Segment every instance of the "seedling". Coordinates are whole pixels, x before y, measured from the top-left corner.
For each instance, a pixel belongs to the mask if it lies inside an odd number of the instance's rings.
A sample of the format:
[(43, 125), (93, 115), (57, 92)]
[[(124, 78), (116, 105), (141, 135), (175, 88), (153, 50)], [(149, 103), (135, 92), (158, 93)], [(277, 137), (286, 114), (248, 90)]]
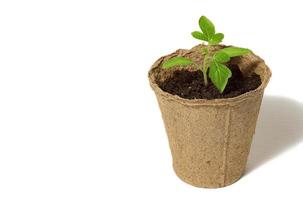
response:
[(211, 21), (207, 17), (203, 16), (199, 20), (199, 25), (202, 32), (198, 31), (195, 31), (190, 34), (195, 38), (207, 42), (205, 47), (201, 48), (201, 52), (204, 57), (202, 64), (198, 64), (190, 59), (183, 57), (174, 57), (170, 59), (165, 61), (162, 66), (163, 68), (168, 69), (177, 66), (184, 66), (192, 64), (199, 70), (201, 70), (203, 74), (204, 84), (206, 87), (208, 84), (207, 75), (219, 91), (221, 93), (223, 92), (228, 82), (228, 80), (232, 75), (231, 71), (225, 64), (233, 57), (235, 57), (250, 53), (251, 52), (249, 49), (237, 47), (228, 47), (215, 51), (211, 51), (211, 46), (220, 44), (224, 37), (224, 33), (216, 33), (215, 27)]

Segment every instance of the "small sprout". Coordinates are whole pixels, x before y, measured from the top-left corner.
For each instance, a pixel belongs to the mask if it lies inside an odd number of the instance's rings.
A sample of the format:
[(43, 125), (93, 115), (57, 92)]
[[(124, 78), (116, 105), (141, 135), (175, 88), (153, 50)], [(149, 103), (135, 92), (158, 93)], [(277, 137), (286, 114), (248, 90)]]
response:
[(207, 75), (212, 82), (222, 94), (228, 82), (228, 79), (232, 76), (232, 72), (230, 70), (225, 64), (227, 62), (233, 57), (241, 56), (252, 52), (249, 49), (237, 47), (227, 47), (213, 52), (212, 53), (210, 49), (211, 45), (217, 45), (221, 43), (224, 37), (224, 33), (216, 33), (215, 27), (211, 21), (207, 17), (203, 16), (199, 18), (199, 24), (201, 31), (195, 31), (190, 34), (195, 38), (207, 42), (207, 45), (201, 49), (201, 53), (204, 57), (202, 65), (200, 65), (189, 59), (184, 57), (175, 57), (167, 60), (163, 63), (162, 68), (168, 69), (177, 66), (185, 66), (190, 64), (194, 64), (197, 68), (197, 69), (202, 71), (204, 79), (204, 85), (207, 86), (208, 82)]
[(208, 49), (206, 48), (201, 48), (201, 52), (203, 56), (204, 55), (208, 54)]

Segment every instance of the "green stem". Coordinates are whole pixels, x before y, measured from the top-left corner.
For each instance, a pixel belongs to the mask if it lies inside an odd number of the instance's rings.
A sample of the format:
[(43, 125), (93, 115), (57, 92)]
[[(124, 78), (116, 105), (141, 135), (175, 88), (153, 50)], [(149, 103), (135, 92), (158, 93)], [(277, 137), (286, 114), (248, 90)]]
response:
[(208, 84), (207, 73), (208, 65), (207, 67), (207, 62), (209, 58), (209, 46), (205, 47), (207, 48), (207, 52), (204, 56), (203, 64), (202, 69), (204, 81), (204, 85), (207, 86)]

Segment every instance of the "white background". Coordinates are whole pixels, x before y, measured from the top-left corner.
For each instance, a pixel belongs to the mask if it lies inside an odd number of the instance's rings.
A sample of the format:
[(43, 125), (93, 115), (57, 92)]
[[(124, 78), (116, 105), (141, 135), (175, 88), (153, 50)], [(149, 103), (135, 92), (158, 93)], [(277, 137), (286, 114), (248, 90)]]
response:
[[(103, 0), (95, 1), (83, 0), (21, 1), (0, 1), (0, 200), (19, 199), (41, 200), (48, 199), (176, 199), (302, 199), (303, 159), (303, 104), (302, 23), (303, 15), (301, 1), (288, 0), (284, 1), (214, 1), (183, 1)], [(198, 29), (197, 21), (201, 15), (206, 15), (213, 21), (219, 31), (225, 34), (224, 43), (249, 48), (262, 57), (273, 71), (273, 76), (266, 91), (245, 176), (233, 185), (219, 189), (204, 189), (193, 187), (179, 180), (174, 173), (171, 165), (172, 161), (162, 120), (154, 94), (149, 86), (147, 76), (148, 69), (156, 59), (179, 48), (190, 48), (199, 42), (191, 37), (190, 32)]]

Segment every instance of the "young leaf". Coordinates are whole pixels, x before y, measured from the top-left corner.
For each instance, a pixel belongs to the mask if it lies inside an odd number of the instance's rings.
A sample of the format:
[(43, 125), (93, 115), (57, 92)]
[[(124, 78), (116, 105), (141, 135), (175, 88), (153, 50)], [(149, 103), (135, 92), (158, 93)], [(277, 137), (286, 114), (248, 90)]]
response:
[(223, 38), (224, 38), (224, 34), (222, 33), (216, 33), (211, 39), (209, 42), (209, 44), (213, 45), (218, 44), (221, 42), (222, 42)]
[(202, 33), (198, 31), (195, 31), (190, 34), (195, 38), (200, 40), (207, 41), (208, 40), (205, 34)]
[(215, 28), (213, 24), (207, 17), (203, 16), (201, 16), (199, 20), (199, 25), (202, 31), (206, 36), (207, 37), (207, 41), (210, 41), (211, 39), (215, 34)]
[(229, 47), (219, 50), (219, 52), (223, 52), (227, 54), (231, 57), (241, 56), (242, 55), (246, 54), (251, 53), (251, 50), (245, 48), (235, 47)]
[(223, 64), (219, 63), (215, 61), (212, 61), (210, 67), (209, 76), (214, 85), (216, 86), (220, 93), (222, 93), (224, 90), (227, 84), (229, 78), (231, 77), (232, 73), (228, 67), (227, 67)]
[(223, 63), (228, 62), (230, 60), (230, 56), (227, 54), (221, 51), (219, 51), (215, 53), (213, 57), (213, 58), (216, 62)]
[(187, 65), (193, 63), (193, 61), (187, 58), (181, 57), (176, 57), (169, 59), (165, 61), (164, 62), (162, 66), (163, 68), (167, 69), (173, 67), (177, 65)]

